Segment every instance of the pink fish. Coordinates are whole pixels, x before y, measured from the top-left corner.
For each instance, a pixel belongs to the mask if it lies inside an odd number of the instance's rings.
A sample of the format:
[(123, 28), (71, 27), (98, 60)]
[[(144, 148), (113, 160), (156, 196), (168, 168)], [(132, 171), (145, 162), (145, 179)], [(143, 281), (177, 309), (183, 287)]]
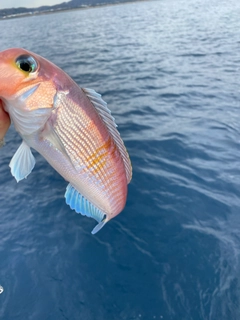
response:
[(102, 100), (101, 96), (91, 89), (81, 88), (63, 71), (51, 62), (36, 54), (19, 48), (15, 48), (0, 52), (0, 98), (4, 109), (10, 116), (16, 130), (22, 138), (22, 143), (14, 155), (10, 163), (11, 172), (17, 182), (28, 176), (34, 167), (35, 161), (30, 148), (36, 149), (64, 179), (69, 182), (65, 192), (66, 203), (78, 213), (94, 218), (99, 224), (92, 230), (93, 234), (100, 230), (108, 221), (117, 215), (124, 209), (127, 195), (127, 185), (130, 181), (132, 176), (132, 168), (128, 154), (106, 103)]

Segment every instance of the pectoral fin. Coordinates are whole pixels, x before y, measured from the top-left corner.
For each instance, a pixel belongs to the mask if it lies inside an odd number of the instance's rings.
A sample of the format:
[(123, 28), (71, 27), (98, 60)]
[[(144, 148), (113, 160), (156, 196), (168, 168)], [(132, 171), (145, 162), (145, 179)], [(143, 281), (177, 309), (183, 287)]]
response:
[(55, 130), (54, 130), (53, 126), (50, 125), (49, 121), (47, 121), (44, 127), (44, 129), (42, 133), (42, 137), (50, 142), (54, 148), (56, 148), (62, 153), (66, 155), (67, 155), (64, 146)]
[(17, 182), (25, 178), (30, 174), (34, 167), (35, 163), (35, 159), (33, 155), (32, 154), (30, 147), (23, 141), (11, 160), (10, 164), (8, 165), (10, 166), (12, 175), (14, 176)]
[(94, 234), (98, 232), (105, 224), (108, 221), (107, 218), (104, 219), (105, 214), (85, 198), (70, 184), (67, 187), (65, 195), (66, 201), (66, 202), (70, 207), (70, 208), (74, 210), (78, 213), (80, 213), (87, 216), (95, 219), (95, 220), (100, 223), (93, 229), (92, 234)]
[(44, 139), (48, 140), (51, 145), (58, 150), (69, 159), (70, 163), (72, 163), (72, 162), (68, 154), (67, 153), (63, 143), (62, 142), (57, 133), (48, 121), (47, 121), (42, 132), (41, 137)]

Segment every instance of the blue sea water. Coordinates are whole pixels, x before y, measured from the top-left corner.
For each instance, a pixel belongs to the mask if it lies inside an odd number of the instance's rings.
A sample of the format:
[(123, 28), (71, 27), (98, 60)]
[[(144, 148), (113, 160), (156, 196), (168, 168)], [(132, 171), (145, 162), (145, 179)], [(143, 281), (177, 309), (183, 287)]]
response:
[(37, 163), (30, 177), (17, 184), (11, 175), (8, 165), (21, 140), (12, 126), (8, 132), (5, 147), (0, 150), (0, 284), (5, 290), (0, 296), (0, 320), (133, 320), (163, 319), (168, 320), (240, 320), (240, 84), (240, 18), (240, 2), (233, 0), (164, 0), (142, 2), (17, 19), (0, 21), (0, 50), (12, 47), (23, 47), (47, 58), (63, 69), (81, 86), (91, 88), (102, 94), (115, 118), (130, 155), (133, 167), (133, 179), (129, 187), (128, 201), (125, 210), (94, 236), (90, 233), (95, 224), (93, 220), (76, 214), (63, 202), (67, 183), (35, 152)]

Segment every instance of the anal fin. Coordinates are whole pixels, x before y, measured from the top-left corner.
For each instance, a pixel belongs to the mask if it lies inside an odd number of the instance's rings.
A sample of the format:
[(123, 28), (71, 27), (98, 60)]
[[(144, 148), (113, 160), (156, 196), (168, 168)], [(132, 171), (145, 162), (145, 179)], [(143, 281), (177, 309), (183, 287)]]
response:
[(107, 218), (104, 219), (105, 215), (101, 210), (96, 207), (83, 196), (69, 183), (68, 187), (67, 185), (65, 196), (66, 202), (70, 207), (71, 209), (76, 211), (76, 212), (91, 218), (95, 219), (99, 224), (93, 229), (92, 234), (94, 234), (98, 232), (105, 224), (108, 220)]

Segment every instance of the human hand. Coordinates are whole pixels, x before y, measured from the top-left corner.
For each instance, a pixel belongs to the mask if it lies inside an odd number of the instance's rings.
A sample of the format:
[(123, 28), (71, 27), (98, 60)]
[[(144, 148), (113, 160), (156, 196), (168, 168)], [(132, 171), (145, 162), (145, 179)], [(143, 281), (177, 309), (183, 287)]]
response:
[(3, 108), (3, 105), (0, 99), (0, 146), (1, 148), (4, 144), (4, 137), (9, 127), (11, 122), (10, 123), (10, 118), (8, 114), (8, 112), (7, 114)]

